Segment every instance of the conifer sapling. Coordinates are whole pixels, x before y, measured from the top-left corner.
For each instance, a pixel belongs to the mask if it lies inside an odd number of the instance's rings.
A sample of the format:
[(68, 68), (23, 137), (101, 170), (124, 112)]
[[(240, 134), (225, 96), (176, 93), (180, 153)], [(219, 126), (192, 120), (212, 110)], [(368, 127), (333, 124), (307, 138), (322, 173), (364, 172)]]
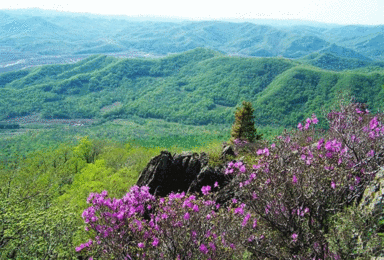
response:
[(257, 131), (254, 125), (255, 124), (254, 119), (255, 118), (253, 114), (254, 110), (250, 102), (242, 101), (243, 108), (237, 108), (237, 111), (235, 113), (235, 121), (232, 127), (231, 133), (231, 137), (230, 142), (232, 143), (237, 142), (234, 140), (241, 141), (253, 142), (256, 140), (261, 140), (262, 134), (260, 135), (257, 134)]

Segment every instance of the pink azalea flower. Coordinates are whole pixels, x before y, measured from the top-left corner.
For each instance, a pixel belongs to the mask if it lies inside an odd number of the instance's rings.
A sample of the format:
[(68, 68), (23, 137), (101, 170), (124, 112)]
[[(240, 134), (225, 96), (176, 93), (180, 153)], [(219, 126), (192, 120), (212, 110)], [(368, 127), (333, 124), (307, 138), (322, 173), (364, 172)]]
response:
[(159, 239), (155, 237), (153, 243), (152, 244), (155, 248), (159, 243)]
[(298, 127), (298, 129), (302, 131), (303, 130), (302, 125), (300, 122), (297, 127)]
[(207, 247), (203, 244), (200, 245), (200, 250), (203, 254), (207, 254), (208, 252), (208, 251)]
[(295, 233), (293, 234), (291, 235), (293, 236), (291, 236), (293, 240), (293, 242), (296, 242), (297, 240), (298, 235)]
[(317, 119), (315, 114), (313, 114), (312, 117), (312, 122), (313, 124), (317, 124), (318, 123), (318, 119)]
[(209, 186), (203, 186), (201, 190), (204, 195), (208, 195), (211, 189), (211, 186), (207, 185)]
[(297, 182), (298, 181), (296, 176), (294, 174), (293, 177), (293, 181), (292, 179), (293, 184), (296, 184)]
[(257, 220), (255, 217), (253, 224), (253, 226), (251, 227), (256, 228), (257, 226)]

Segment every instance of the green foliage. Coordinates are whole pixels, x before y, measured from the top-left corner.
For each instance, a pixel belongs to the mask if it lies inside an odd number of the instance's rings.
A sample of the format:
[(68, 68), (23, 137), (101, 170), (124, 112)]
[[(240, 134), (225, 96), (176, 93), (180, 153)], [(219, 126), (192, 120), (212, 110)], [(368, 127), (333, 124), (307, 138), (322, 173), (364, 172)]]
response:
[(90, 163), (94, 162), (97, 155), (101, 152), (103, 144), (100, 141), (96, 142), (91, 142), (88, 137), (88, 136), (84, 137), (80, 141), (79, 145), (74, 148), (74, 152), (76, 155), (78, 157), (85, 161), (86, 163)]
[[(0, 250), (0, 258), (3, 259), (60, 259), (77, 259), (73, 247), (76, 245), (72, 243), (72, 236), (77, 230), (76, 216), (74, 211), (68, 207), (64, 208), (53, 207), (46, 209), (42, 209), (34, 208), (27, 211), (22, 207), (18, 206), (13, 203), (11, 209), (5, 213), (1, 212), (0, 219), (1, 217), (0, 232), (2, 235), (0, 239), (0, 243), (2, 247)], [(1, 208), (10, 206), (8, 201), (0, 201)]]
[(232, 127), (231, 136), (231, 141), (232, 143), (235, 139), (244, 140), (245, 140), (252, 143), (256, 140), (260, 140), (262, 136), (257, 134), (257, 131), (254, 125), (255, 124), (254, 119), (255, 118), (253, 114), (254, 110), (251, 103), (249, 102), (243, 101), (242, 105), (243, 105), (242, 109), (238, 108), (235, 114), (235, 121)]
[(4, 87), (7, 84), (19, 78), (20, 78), (24, 77), (29, 74), (29, 71), (25, 70), (20, 70), (18, 71), (12, 72), (0, 74), (0, 87)]
[(384, 245), (384, 241), (379, 235), (379, 230), (378, 226), (380, 215), (371, 215), (357, 206), (354, 205), (331, 217), (330, 222), (329, 234), (326, 236), (331, 251), (337, 251), (340, 255), (341, 259), (371, 259), (372, 256), (382, 256), (382, 251), (380, 251)]
[(223, 162), (221, 158), (221, 156), (222, 148), (220, 144), (218, 144), (214, 146), (207, 146), (209, 147), (206, 151), (206, 152), (208, 155), (209, 160), (208, 165), (212, 167), (223, 166), (224, 163)]
[(327, 70), (341, 71), (346, 70), (353, 70), (361, 68), (365, 68), (371, 64), (371, 62), (362, 60), (355, 58), (347, 58), (335, 55), (331, 53), (327, 53), (321, 54), (315, 53), (317, 54), (311, 54), (310, 57), (306, 57), (308, 60), (308, 64)]
[[(229, 57), (208, 49), (199, 48), (180, 54), (175, 54), (159, 59), (118, 59), (101, 55), (95, 55), (72, 65), (53, 65), (36, 68), (24, 73), (5, 73), (0, 75), (5, 81), (0, 96), (0, 120), (22, 116), (36, 112), (43, 119), (56, 118), (88, 118), (109, 120), (116, 119), (127, 119), (133, 116), (161, 119), (171, 122), (193, 125), (228, 124), (233, 123), (235, 108), (245, 99), (249, 100), (254, 106), (258, 125), (264, 126), (273, 124), (288, 127), (296, 126), (297, 122), (313, 113), (320, 114), (322, 105), (327, 107), (328, 102), (335, 99), (335, 92), (342, 89), (349, 91), (363, 102), (369, 104), (372, 111), (384, 108), (381, 101), (384, 97), (382, 89), (384, 78), (382, 69), (372, 72), (350, 71), (336, 72), (323, 70), (312, 66), (303, 61), (294, 61), (277, 58), (251, 58)], [(110, 110), (105, 109), (114, 104), (121, 104)]]
[(64, 186), (72, 182), (72, 178), (81, 165), (70, 147), (63, 145), (59, 149), (42, 151), (29, 154), (26, 158), (15, 158), (15, 162), (9, 161), (2, 165), (0, 172), (0, 225), (1, 243), (0, 255), (7, 257), (19, 259), (65, 258), (70, 259), (74, 257), (73, 251), (67, 249), (72, 245), (72, 236), (78, 227), (72, 222), (76, 219), (74, 210), (64, 205), (60, 207), (52, 203), (55, 198), (64, 192)]
[[(323, 109), (328, 110), (331, 103), (338, 100), (336, 98), (336, 93), (340, 91), (345, 91), (356, 97), (357, 102), (365, 103), (369, 104), (369, 108), (372, 113), (376, 113), (382, 109), (382, 104), (379, 100), (384, 98), (384, 93), (379, 82), (384, 80), (383, 74), (379, 73), (361, 74), (351, 72), (337, 73), (301, 66), (299, 66), (289, 70), (282, 74), (259, 96), (254, 105), (257, 109), (255, 111), (255, 115), (262, 124), (268, 124), (297, 126), (298, 122), (307, 117), (311, 117), (312, 113), (317, 114), (321, 128), (326, 128), (324, 115), (321, 114)], [(371, 84), (369, 88), (366, 85), (369, 81)], [(287, 122), (296, 122), (295, 124)]]

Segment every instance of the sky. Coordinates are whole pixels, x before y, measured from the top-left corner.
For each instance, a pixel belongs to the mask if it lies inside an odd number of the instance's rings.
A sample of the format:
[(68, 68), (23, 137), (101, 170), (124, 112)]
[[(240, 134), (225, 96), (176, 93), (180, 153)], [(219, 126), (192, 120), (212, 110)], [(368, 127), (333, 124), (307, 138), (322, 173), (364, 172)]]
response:
[(127, 1), (124, 3), (120, 0), (97, 1), (61, 0), (15, 0), (11, 1), (0, 1), (0, 9), (13, 9), (36, 8), (69, 12), (111, 15), (144, 16), (158, 16), (172, 18), (182, 18), (190, 20), (209, 20), (232, 19), (264, 19), (287, 20), (301, 20), (340, 24), (345, 25), (351, 24), (372, 25), (384, 24), (384, 0), (264, 0), (260, 1), (238, 0), (229, 1), (195, 0), (190, 1), (170, 0), (149, 0)]

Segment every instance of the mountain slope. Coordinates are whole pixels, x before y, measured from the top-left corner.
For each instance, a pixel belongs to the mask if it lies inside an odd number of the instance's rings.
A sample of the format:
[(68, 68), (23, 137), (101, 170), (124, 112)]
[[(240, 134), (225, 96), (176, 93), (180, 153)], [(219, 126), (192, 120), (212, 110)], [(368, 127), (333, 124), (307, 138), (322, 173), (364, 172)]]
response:
[(313, 36), (305, 36), (301, 38), (293, 41), (285, 51), (283, 55), (285, 57), (293, 58), (297, 58), (302, 57), (311, 53), (317, 51), (326, 47), (330, 45), (329, 43), (317, 37)]
[(365, 53), (370, 56), (379, 57), (384, 57), (384, 33), (382, 32), (381, 32), (369, 39), (360, 42), (355, 46), (363, 53)]
[(322, 54), (317, 52), (309, 55), (300, 60), (316, 67), (328, 70), (338, 71), (347, 70), (352, 70), (368, 66), (372, 64), (371, 62), (360, 60), (362, 59), (349, 58), (341, 57), (327, 52)]
[(263, 92), (256, 101), (254, 106), (260, 108), (255, 110), (255, 116), (266, 124), (274, 124), (278, 125), (282, 122), (298, 122), (309, 116), (312, 111), (319, 115), (322, 114), (321, 106), (328, 107), (335, 100), (337, 91), (344, 91), (352, 94), (358, 102), (367, 103), (372, 111), (383, 110), (382, 100), (384, 96), (383, 86), (384, 80), (384, 73), (365, 73), (367, 74), (348, 72), (340, 73), (321, 70), (313, 67), (301, 66), (296, 66), (280, 75), (273, 83), (268, 86), (267, 91)]
[[(367, 103), (372, 111), (383, 109), (384, 87), (384, 70), (380, 69), (371, 73), (349, 71), (343, 72), (334, 72), (320, 69), (301, 62), (278, 58), (253, 58), (231, 57), (209, 49), (198, 48), (181, 54), (171, 55), (161, 59), (118, 59), (102, 55), (95, 55), (74, 64), (43, 66), (38, 68), (16, 72), (0, 74), (0, 116), (4, 119), (36, 112), (45, 118), (96, 118), (103, 119), (124, 118), (134, 115), (146, 118), (160, 118), (170, 121), (196, 125), (232, 123), (235, 108), (241, 104), (242, 100), (249, 100), (254, 106), (258, 125), (275, 124), (285, 126), (294, 126), (300, 120), (314, 112), (321, 116), (323, 104), (327, 109), (336, 98), (337, 91), (342, 90), (350, 93), (356, 97), (358, 102)], [(122, 105), (106, 112), (104, 108), (117, 102)]]
[(339, 46), (335, 44), (330, 45), (330, 46), (319, 51), (319, 53), (328, 53), (344, 58), (351, 58), (358, 59), (362, 61), (371, 61), (373, 60), (357, 52), (350, 49)]

